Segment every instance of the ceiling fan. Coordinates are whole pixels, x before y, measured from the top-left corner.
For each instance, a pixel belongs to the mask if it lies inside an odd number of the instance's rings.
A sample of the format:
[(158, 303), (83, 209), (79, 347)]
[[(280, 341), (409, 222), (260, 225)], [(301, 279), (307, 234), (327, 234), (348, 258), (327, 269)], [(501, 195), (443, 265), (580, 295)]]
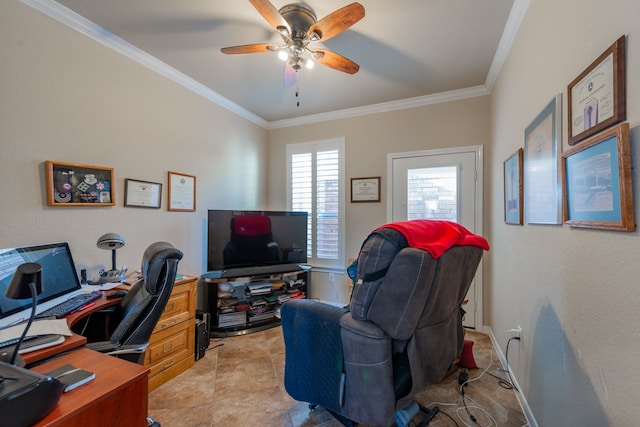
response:
[[(344, 56), (326, 49), (313, 49), (309, 46), (312, 42), (325, 41), (343, 32), (365, 16), (365, 8), (359, 3), (355, 2), (341, 8), (318, 20), (313, 10), (302, 4), (288, 4), (278, 10), (269, 0), (249, 0), (254, 7), (281, 36), (284, 44), (263, 43), (225, 47), (221, 49), (222, 53), (229, 54), (239, 54), (273, 52), (278, 52), (278, 56), (286, 62), (284, 76), (284, 84), (289, 87), (297, 82), (297, 72), (304, 66), (310, 69), (313, 65), (311, 58), (319, 63), (342, 72), (354, 74), (359, 70), (359, 65)], [(309, 57), (305, 58), (305, 52)]]

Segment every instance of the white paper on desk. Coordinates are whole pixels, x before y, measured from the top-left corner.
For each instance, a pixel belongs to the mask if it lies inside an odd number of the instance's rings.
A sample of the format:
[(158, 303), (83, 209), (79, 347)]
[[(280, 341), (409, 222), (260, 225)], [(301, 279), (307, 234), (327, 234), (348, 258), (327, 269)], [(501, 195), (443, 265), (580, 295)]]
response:
[[(49, 320), (38, 320), (33, 322), (27, 334), (29, 336), (33, 336), (54, 334), (67, 336), (71, 336), (72, 334), (67, 324), (66, 319), (53, 319)], [(5, 329), (0, 330), (0, 343), (11, 339), (19, 338), (22, 334), (26, 325), (25, 322)]]

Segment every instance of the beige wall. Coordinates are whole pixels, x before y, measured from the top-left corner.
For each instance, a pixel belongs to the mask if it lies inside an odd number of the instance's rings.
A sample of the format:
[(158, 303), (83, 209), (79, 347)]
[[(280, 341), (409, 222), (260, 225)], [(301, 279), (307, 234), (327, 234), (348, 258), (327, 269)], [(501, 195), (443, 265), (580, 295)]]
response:
[[(144, 246), (155, 240), (169, 240), (186, 252), (180, 271), (197, 275), (204, 270), (206, 210), (210, 208), (285, 208), (284, 150), (287, 143), (345, 137), (347, 178), (382, 175), (382, 203), (347, 204), (347, 257), (355, 256), (364, 237), (374, 227), (386, 221), (386, 159), (388, 153), (469, 145), (485, 145), (485, 232), (493, 248), (485, 257), (485, 323), (492, 328), (504, 352), (507, 329), (519, 324), (523, 327), (522, 341), (511, 345), (508, 359), (540, 426), (586, 425), (637, 426), (635, 411), (636, 356), (640, 351), (637, 328), (637, 303), (640, 299), (637, 232), (629, 233), (571, 229), (561, 226), (503, 224), (503, 160), (523, 144), (523, 130), (555, 92), (563, 92), (564, 146), (566, 151), (566, 85), (621, 34), (628, 34), (628, 116), (632, 129), (632, 152), (638, 158), (640, 103), (638, 25), (640, 3), (635, 0), (533, 1), (491, 96), (267, 132), (16, 1), (4, 2), (0, 22), (0, 203), (0, 247), (68, 239), (79, 266), (94, 272), (109, 264), (109, 255), (94, 245), (103, 232), (121, 232), (128, 242), (118, 253), (119, 262), (137, 268)], [(110, 208), (50, 208), (45, 205), (43, 161), (56, 160), (115, 167), (117, 206)], [(170, 170), (197, 175), (197, 213), (166, 212), (166, 172)], [(124, 177), (163, 182), (163, 208), (157, 211), (122, 207)], [(321, 273), (314, 280), (314, 297), (346, 303), (349, 292), (342, 277), (331, 287)]]
[[(475, 145), (484, 145), (487, 156), (489, 132), (489, 108), (488, 97), (484, 96), (453, 102), (366, 116), (269, 131), (269, 201), (273, 208), (286, 208), (285, 148), (287, 144), (344, 137), (346, 156), (345, 164), (347, 184), (345, 188), (346, 214), (346, 259), (355, 258), (365, 237), (376, 227), (387, 222), (387, 154), (393, 153)], [(347, 303), (350, 295), (349, 280), (345, 275), (336, 273), (334, 284), (329, 283), (327, 274), (314, 272), (312, 298)], [(349, 203), (350, 178), (381, 175), (381, 203)]]
[[(204, 271), (206, 211), (212, 208), (254, 208), (266, 205), (266, 131), (209, 102), (146, 68), (17, 1), (4, 1), (0, 18), (0, 177), (0, 247), (69, 240), (78, 268), (89, 268), (89, 276), (96, 278), (98, 269), (110, 266), (110, 254), (94, 245), (99, 236), (109, 231), (124, 235), (127, 244), (117, 252), (118, 264), (139, 268), (142, 251), (155, 240), (167, 240), (185, 252), (179, 271), (199, 275)], [(46, 207), (44, 160), (81, 163), (115, 168), (116, 207), (98, 208)], [(197, 184), (197, 213), (167, 212), (167, 174), (169, 170), (195, 175)], [(123, 207), (124, 177), (163, 183), (162, 206), (160, 210)]]
[[(567, 151), (567, 85), (620, 36), (627, 33), (627, 96), (628, 120), (632, 129), (632, 153), (637, 162), (640, 113), (640, 52), (638, 18), (640, 14), (640, 2), (633, 0), (602, 1), (598, 0), (569, 1), (537, 0), (532, 2), (491, 96), (491, 152), (488, 156), (489, 205), (491, 210), (489, 232), (492, 243), (490, 278), (485, 282), (485, 296), (492, 301), (487, 320), (504, 348), (508, 336), (502, 332), (519, 324), (523, 327), (522, 342), (511, 343), (509, 360), (540, 426), (637, 426), (637, 386), (640, 375), (635, 367), (640, 349), (638, 314), (640, 265), (637, 260), (640, 247), (637, 231), (632, 233), (574, 229), (560, 225), (504, 225), (502, 218), (502, 162), (522, 144), (524, 129), (556, 92), (563, 92), (563, 150)], [(636, 218), (638, 214), (638, 167), (634, 171)]]

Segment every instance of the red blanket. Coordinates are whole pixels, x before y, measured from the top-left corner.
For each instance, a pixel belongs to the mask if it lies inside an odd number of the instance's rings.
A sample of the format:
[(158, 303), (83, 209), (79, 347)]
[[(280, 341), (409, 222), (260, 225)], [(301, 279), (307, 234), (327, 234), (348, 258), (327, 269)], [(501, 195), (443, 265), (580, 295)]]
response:
[(472, 233), (461, 225), (450, 221), (434, 220), (413, 220), (409, 221), (396, 222), (383, 225), (375, 229), (392, 228), (402, 233), (405, 237), (409, 246), (424, 250), (430, 253), (433, 258), (438, 258), (447, 250), (453, 246), (476, 246), (488, 251), (490, 246), (484, 237)]

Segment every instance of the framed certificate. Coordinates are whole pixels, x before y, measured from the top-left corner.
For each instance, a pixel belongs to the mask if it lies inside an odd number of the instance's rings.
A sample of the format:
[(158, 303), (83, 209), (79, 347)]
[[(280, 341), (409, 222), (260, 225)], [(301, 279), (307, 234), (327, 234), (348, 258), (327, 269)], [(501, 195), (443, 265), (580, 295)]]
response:
[(162, 184), (153, 182), (125, 178), (125, 199), (124, 206), (129, 207), (160, 208), (161, 204), (161, 200)]
[(626, 85), (625, 36), (622, 36), (604, 52), (586, 69), (574, 80), (568, 86), (568, 139), (569, 145), (573, 145), (586, 138), (616, 123), (626, 120)]
[(351, 178), (351, 202), (380, 202), (380, 177), (367, 177), (363, 178)]
[(196, 210), (196, 176), (168, 171), (168, 181), (169, 185), (168, 190), (168, 197), (169, 201), (168, 208), (169, 211), (176, 211), (191, 212)]

